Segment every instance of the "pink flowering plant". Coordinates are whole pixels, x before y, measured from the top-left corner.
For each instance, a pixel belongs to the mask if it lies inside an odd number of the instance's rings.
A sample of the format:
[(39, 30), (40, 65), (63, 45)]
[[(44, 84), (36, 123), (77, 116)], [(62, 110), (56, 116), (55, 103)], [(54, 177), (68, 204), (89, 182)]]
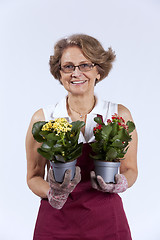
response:
[(132, 139), (131, 134), (135, 128), (135, 124), (131, 121), (127, 121), (127, 123), (125, 123), (124, 119), (116, 114), (113, 114), (111, 120), (109, 119), (107, 120), (107, 124), (103, 123), (102, 119), (99, 117), (95, 117), (94, 120), (97, 124), (97, 125), (93, 130), (95, 138), (95, 142), (91, 143), (91, 145), (93, 153), (91, 156), (93, 159), (111, 162), (118, 162), (123, 159), (129, 147), (129, 143)]

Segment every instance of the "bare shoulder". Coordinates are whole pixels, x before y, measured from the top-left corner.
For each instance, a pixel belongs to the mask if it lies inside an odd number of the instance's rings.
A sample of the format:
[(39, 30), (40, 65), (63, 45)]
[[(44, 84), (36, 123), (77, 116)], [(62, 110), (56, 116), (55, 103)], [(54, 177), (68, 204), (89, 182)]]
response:
[(123, 105), (119, 104), (118, 105), (118, 115), (119, 115), (126, 121), (130, 120), (133, 121), (131, 113), (129, 109)]
[(45, 121), (45, 118), (44, 113), (42, 108), (38, 110), (33, 114), (31, 121), (32, 121), (32, 123), (39, 121)]
[(30, 122), (28, 129), (26, 138), (28, 139), (32, 138), (32, 132), (31, 134), (33, 124), (36, 122), (41, 121), (45, 121), (45, 116), (44, 115), (42, 107), (41, 109), (37, 110), (33, 115)]

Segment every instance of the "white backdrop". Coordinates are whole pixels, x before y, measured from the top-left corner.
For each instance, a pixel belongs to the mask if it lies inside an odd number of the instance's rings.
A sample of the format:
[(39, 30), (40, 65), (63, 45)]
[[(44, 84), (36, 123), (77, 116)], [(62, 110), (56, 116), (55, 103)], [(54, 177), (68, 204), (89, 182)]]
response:
[(49, 57), (53, 52), (53, 46), (59, 38), (75, 33), (85, 33), (98, 38), (105, 48), (112, 46), (117, 55), (117, 59), (109, 76), (95, 87), (97, 95), (126, 106), (130, 109), (137, 127), (139, 138), (138, 163), (139, 169), (139, 176), (136, 184), (122, 195), (124, 206), (132, 232), (133, 240), (160, 240), (160, 234), (159, 224), (160, 220), (160, 210), (159, 203), (160, 199), (159, 186), (159, 169), (160, 165), (159, 154), (159, 138), (160, 132), (159, 123), (160, 115), (159, 110), (160, 96), (159, 92), (160, 88), (160, 62), (160, 35), (159, 31), (160, 21), (160, 1), (156, 0), (111, 0), (83, 0), (79, 1), (69, 0), (0, 0), (0, 70), (1, 92), (0, 96), (1, 118), (0, 129), (1, 135), (0, 140), (1, 154), (0, 165), (1, 169), (0, 178), (0, 240), (31, 240), (39, 204), (39, 198), (28, 189), (26, 182), (25, 136), (32, 114), (40, 108), (61, 99), (66, 93), (61, 85), (50, 75), (48, 62)]

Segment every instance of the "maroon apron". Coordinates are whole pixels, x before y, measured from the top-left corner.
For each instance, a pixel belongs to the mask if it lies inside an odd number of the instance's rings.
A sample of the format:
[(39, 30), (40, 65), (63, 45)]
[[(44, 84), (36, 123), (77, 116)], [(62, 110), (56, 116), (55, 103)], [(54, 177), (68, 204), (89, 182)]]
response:
[(83, 145), (83, 152), (82, 156), (77, 159), (77, 164), (81, 169), (81, 181), (74, 190), (69, 196), (63, 208), (59, 210), (55, 209), (49, 204), (47, 199), (42, 199), (35, 228), (33, 240), (132, 240), (130, 231), (120, 196), (118, 194), (104, 193), (93, 189), (91, 185), (90, 178), (90, 171), (94, 170), (93, 161), (89, 156), (91, 148), (88, 143)]

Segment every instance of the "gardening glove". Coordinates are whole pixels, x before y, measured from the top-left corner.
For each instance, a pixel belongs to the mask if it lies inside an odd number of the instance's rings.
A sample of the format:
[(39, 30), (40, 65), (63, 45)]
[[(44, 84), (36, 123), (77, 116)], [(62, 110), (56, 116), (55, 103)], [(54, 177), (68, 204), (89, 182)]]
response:
[(54, 177), (53, 171), (51, 168), (49, 171), (49, 176), (48, 176), (50, 188), (47, 194), (48, 200), (50, 204), (53, 208), (60, 209), (61, 209), (67, 200), (67, 199), (69, 195), (74, 189), (81, 179), (80, 169), (77, 165), (75, 175), (72, 181), (70, 180), (71, 178), (71, 170), (68, 169), (65, 173), (64, 180), (62, 183), (57, 183)]
[(128, 183), (126, 177), (122, 174), (117, 174), (115, 175), (115, 179), (116, 183), (115, 184), (113, 183), (109, 184), (111, 183), (105, 183), (102, 177), (98, 175), (97, 178), (94, 171), (92, 171), (91, 174), (91, 183), (93, 188), (100, 191), (104, 192), (115, 193), (121, 193), (127, 190), (128, 186)]

